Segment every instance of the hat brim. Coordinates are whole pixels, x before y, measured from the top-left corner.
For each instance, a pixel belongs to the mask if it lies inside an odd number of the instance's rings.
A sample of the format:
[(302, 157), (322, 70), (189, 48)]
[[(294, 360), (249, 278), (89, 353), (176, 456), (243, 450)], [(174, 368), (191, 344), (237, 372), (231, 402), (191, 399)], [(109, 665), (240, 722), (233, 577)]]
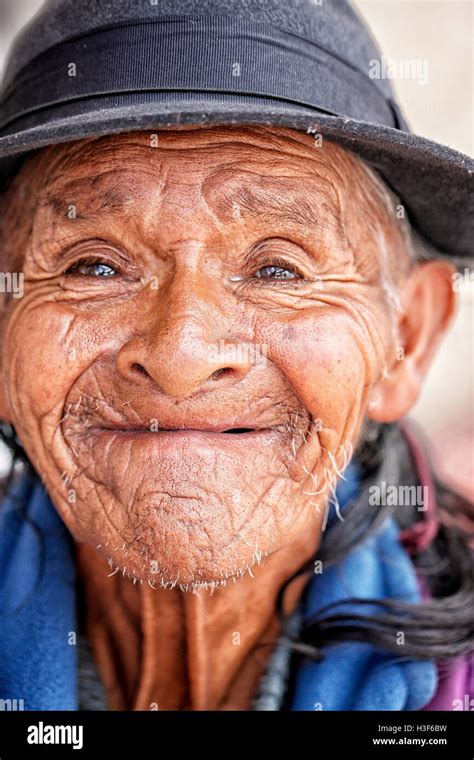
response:
[(74, 101), (23, 119), (15, 124), (15, 131), (0, 137), (0, 182), (12, 172), (21, 156), (49, 145), (102, 135), (146, 129), (174, 127), (181, 125), (257, 125), (289, 127), (306, 133), (309, 129), (337, 142), (362, 157), (380, 173), (388, 185), (400, 198), (412, 223), (426, 240), (440, 252), (465, 261), (473, 255), (474, 225), (473, 191), (474, 179), (474, 160), (446, 146), (408, 132), (377, 124), (328, 114), (290, 102), (218, 93), (162, 93), (149, 93), (145, 103), (142, 95), (130, 94), (84, 101)]

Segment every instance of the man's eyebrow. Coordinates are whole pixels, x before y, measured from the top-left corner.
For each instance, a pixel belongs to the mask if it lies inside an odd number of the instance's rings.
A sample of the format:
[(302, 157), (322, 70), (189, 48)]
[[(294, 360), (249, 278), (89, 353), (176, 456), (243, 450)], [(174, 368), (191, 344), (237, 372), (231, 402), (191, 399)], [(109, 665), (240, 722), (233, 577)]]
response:
[[(42, 205), (49, 207), (55, 215), (66, 218), (70, 204), (75, 205), (77, 200), (76, 219), (86, 218), (92, 218), (106, 211), (116, 211), (121, 209), (130, 202), (132, 196), (126, 188), (115, 183), (106, 189), (102, 189), (96, 193), (90, 193), (91, 188), (93, 189), (94, 183), (101, 179), (104, 175), (98, 174), (74, 180), (56, 189), (51, 189), (44, 197)], [(85, 188), (89, 193), (84, 204), (83, 196), (80, 195)], [(95, 207), (93, 211), (87, 209), (91, 206)]]
[(261, 192), (255, 191), (248, 187), (238, 187), (226, 193), (225, 198), (226, 202), (232, 209), (235, 203), (242, 217), (247, 215), (256, 216), (263, 216), (271, 222), (289, 222), (296, 225), (314, 228), (322, 227), (325, 215), (329, 213), (334, 219), (335, 215), (326, 203), (309, 202), (299, 194), (291, 198), (287, 198), (277, 193)]

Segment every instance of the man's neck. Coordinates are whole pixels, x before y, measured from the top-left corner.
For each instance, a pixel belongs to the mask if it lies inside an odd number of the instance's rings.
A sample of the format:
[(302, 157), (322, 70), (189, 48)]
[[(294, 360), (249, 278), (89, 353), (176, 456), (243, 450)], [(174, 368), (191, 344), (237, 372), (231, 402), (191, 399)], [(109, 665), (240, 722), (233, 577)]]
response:
[[(314, 553), (318, 538), (305, 537), (304, 545), (289, 546), (268, 557), (234, 582), (230, 578), (226, 586), (185, 592), (179, 589), (153, 588), (146, 582), (136, 584), (119, 573), (111, 577), (106, 560), (91, 546), (77, 543), (77, 564), (85, 605), (85, 628), (100, 670), (112, 709), (173, 709), (202, 710), (249, 709), (280, 629), (276, 600), (282, 586)], [(284, 595), (283, 612), (288, 615), (295, 609), (310, 575), (308, 571), (289, 583)], [(120, 676), (127, 673), (128, 697), (121, 693)]]

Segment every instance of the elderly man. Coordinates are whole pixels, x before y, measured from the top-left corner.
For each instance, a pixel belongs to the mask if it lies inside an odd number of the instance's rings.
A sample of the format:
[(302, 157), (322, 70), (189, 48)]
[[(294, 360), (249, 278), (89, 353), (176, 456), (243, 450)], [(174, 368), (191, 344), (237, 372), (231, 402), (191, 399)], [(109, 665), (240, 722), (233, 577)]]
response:
[[(382, 125), (365, 158), (348, 149), (341, 111), (310, 129), (310, 107), (296, 106), (296, 118), (307, 111), (304, 129), (290, 127), (277, 108), (247, 119), (236, 110), (252, 98), (244, 93), (215, 111), (220, 119), (168, 119), (176, 93), (148, 102), (150, 68), (135, 43), (148, 40), (179, 52), (188, 43), (191, 61), (209, 33), (217, 51), (237, 20), (241, 77), (251, 50), (259, 63), (254, 90), (259, 93), (264, 73), (276, 100), (283, 97), (260, 48), (263, 32), (293, 41), (290, 19), (266, 30), (259, 2), (243, 24), (224, 5), (181, 3), (184, 18), (170, 22), (163, 7), (112, 15), (79, 13), (80, 37), (68, 2), (48, 5), (37, 22), (55, 30), (42, 52), (18, 70), (25, 41), (18, 43), (4, 96), (4, 187), (0, 233), (3, 269), (24, 274), (24, 297), (3, 299), (0, 407), (5, 439), (23, 462), (22, 478), (8, 478), (3, 515), (6, 619), (0, 634), (0, 649), (7, 655), (0, 669), (0, 698), (12, 698), (15, 689), (27, 695), (27, 709), (97, 707), (104, 709), (419, 709), (458, 697), (456, 691), (440, 694), (435, 660), (457, 656), (457, 668), (466, 668), (472, 640), (464, 546), (448, 542), (425, 459), (411, 432), (394, 424), (414, 406), (434, 352), (454, 312), (453, 261), (436, 253), (445, 246), (454, 258), (467, 255), (468, 222), (449, 207), (445, 225), (425, 210), (435, 202), (434, 176), (443, 181), (439, 145), (425, 158), (426, 178), (400, 179), (406, 199), (392, 192), (368, 160), (379, 151), (397, 179), (398, 150), (409, 161), (410, 134)], [(346, 4), (335, 3), (327, 11), (307, 2), (293, 4), (309, 26), (321, 23), (321, 46), (340, 20), (369, 46), (365, 31)], [(423, 585), (415, 569), (442, 553), (452, 569), (449, 592)], [(411, 503), (367, 499), (367, 486), (414, 487)], [(445, 165), (456, 164), (445, 180), (468, 194), (466, 159), (446, 150)], [(384, 109), (366, 83), (357, 92), (353, 129), (360, 129), (365, 90), (375, 113)], [(75, 66), (71, 96), (50, 75), (66, 59)], [(105, 37), (105, 76), (93, 67), (97, 34)], [(178, 87), (178, 56), (163, 75), (161, 92)], [(188, 77), (209, 77), (209, 90), (220, 92), (219, 82), (205, 62)], [(119, 69), (124, 45), (133, 51), (131, 72)], [(185, 32), (170, 43), (165, 24), (182, 24)], [(115, 62), (124, 78), (104, 89)], [(408, 221), (405, 204), (417, 219), (429, 244)], [(410, 146), (416, 162), (427, 150), (427, 141)], [(130, 100), (126, 106), (111, 102), (119, 87)], [(13, 631), (22, 639), (22, 653), (11, 652)], [(44, 622), (46, 635), (27, 624), (39, 615)], [(332, 627), (321, 614), (325, 604), (333, 605)], [(85, 674), (92, 670), (94, 690), (84, 688)], [(12, 581), (21, 562), (27, 579)], [(153, 113), (130, 123), (143, 106)], [(445, 609), (453, 609), (448, 637)], [(33, 545), (44, 543), (43, 563)], [(346, 681), (335, 685), (338, 667)], [(384, 128), (392, 144), (382, 147)]]

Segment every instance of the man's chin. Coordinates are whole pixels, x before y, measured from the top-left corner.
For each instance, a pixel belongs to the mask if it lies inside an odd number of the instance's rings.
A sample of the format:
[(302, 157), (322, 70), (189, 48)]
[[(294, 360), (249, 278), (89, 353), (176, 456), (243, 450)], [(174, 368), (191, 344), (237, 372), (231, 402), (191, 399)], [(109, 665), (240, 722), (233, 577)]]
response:
[(274, 514), (270, 506), (242, 496), (235, 483), (227, 484), (227, 490), (239, 496), (238, 500), (223, 489), (206, 494), (207, 498), (196, 498), (197, 484), (189, 482), (178, 488), (168, 482), (163, 486), (156, 479), (151, 490), (145, 479), (142, 492), (128, 501), (114, 490), (100, 482), (81, 484), (83, 488), (74, 504), (67, 505), (63, 498), (55, 506), (75, 540), (95, 547), (103, 558), (108, 561), (110, 568), (104, 567), (104, 572), (120, 572), (125, 576), (154, 584), (225, 583), (246, 574), (267, 555), (279, 547), (288, 532), (275, 529)]
[(107, 564), (107, 574), (111, 576), (120, 574), (135, 584), (146, 584), (153, 588), (162, 588), (169, 589), (178, 588), (183, 591), (193, 591), (199, 589), (212, 589), (240, 582), (245, 576), (254, 577), (253, 568), (263, 562), (267, 554), (258, 553), (241, 560), (239, 564), (235, 563), (231, 565), (222, 558), (222, 562), (218, 562), (217, 558), (211, 563), (204, 561), (199, 565), (191, 565), (171, 563), (164, 559), (145, 562), (130, 556), (126, 557), (102, 554), (101, 546), (98, 550), (102, 555)]
[(99, 481), (82, 484), (83, 489), (74, 505), (67, 506), (61, 499), (56, 506), (75, 541), (93, 546), (104, 561), (103, 572), (108, 575), (119, 573), (135, 582), (146, 583), (155, 587), (224, 586), (246, 576), (268, 556), (287, 543), (295, 522), (288, 524), (276, 524), (274, 507), (242, 494), (235, 483), (226, 483), (227, 493), (224, 488), (207, 495), (206, 499), (196, 498), (197, 484), (188, 481), (184, 486), (175, 487), (169, 481), (164, 485), (154, 478), (152, 491), (144, 478), (141, 494), (135, 491), (134, 498), (127, 500), (115, 490)]

